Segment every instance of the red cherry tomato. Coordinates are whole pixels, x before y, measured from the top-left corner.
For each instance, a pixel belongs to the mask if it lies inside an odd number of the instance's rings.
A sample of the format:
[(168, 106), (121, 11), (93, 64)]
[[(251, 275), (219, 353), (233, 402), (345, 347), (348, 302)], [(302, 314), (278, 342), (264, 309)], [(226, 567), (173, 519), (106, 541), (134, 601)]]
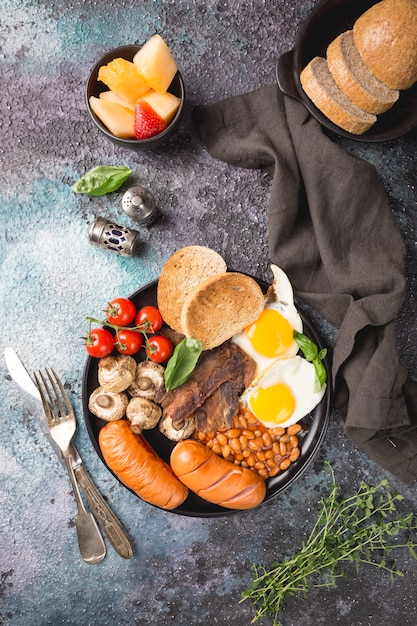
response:
[(114, 337), (114, 346), (119, 353), (126, 355), (132, 355), (138, 352), (143, 345), (143, 341), (141, 333), (127, 329), (119, 329), (116, 337)]
[(151, 324), (151, 329), (146, 330), (146, 332), (153, 332), (155, 333), (159, 331), (163, 324), (163, 320), (161, 315), (157, 307), (150, 305), (143, 307), (137, 312), (135, 322), (137, 326), (139, 326), (147, 321)]
[(149, 338), (148, 343), (145, 350), (148, 357), (151, 361), (158, 363), (162, 363), (168, 360), (171, 356), (173, 352), (173, 345), (171, 341), (167, 337), (160, 335), (155, 335)]
[(100, 358), (110, 355), (114, 347), (114, 337), (108, 330), (101, 328), (93, 328), (89, 333), (85, 340), (85, 347), (88, 354), (93, 357)]
[(105, 311), (107, 322), (120, 326), (127, 326), (132, 323), (135, 318), (136, 312), (136, 308), (132, 301), (126, 298), (119, 297), (110, 301)]

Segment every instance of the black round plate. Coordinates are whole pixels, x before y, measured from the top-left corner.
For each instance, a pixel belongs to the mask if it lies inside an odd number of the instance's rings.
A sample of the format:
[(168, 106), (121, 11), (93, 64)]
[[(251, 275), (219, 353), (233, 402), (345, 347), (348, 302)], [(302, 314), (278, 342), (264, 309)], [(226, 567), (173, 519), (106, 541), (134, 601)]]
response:
[(333, 124), (312, 102), (303, 90), (300, 81), (300, 73), (310, 60), (316, 56), (325, 57), (328, 45), (340, 34), (352, 28), (357, 18), (380, 0), (325, 0), (316, 7), (302, 26), (293, 49), (283, 54), (278, 60), (276, 70), (278, 85), (285, 94), (301, 101), (314, 117), (324, 126), (339, 135), (354, 140), (368, 142), (378, 142), (395, 138), (405, 134), (417, 126), (417, 84), (407, 90), (401, 91), (399, 99), (395, 105), (385, 113), (378, 116), (377, 122), (365, 133), (361, 135), (350, 133)]
[[(328, 422), (330, 399), (330, 387), (329, 379), (325, 394), (319, 405), (307, 416), (301, 421), (305, 427), (304, 434), (300, 442), (301, 453), (299, 459), (291, 465), (288, 469), (277, 476), (268, 480), (265, 502), (274, 498), (301, 476), (315, 455), (324, 437)], [(98, 433), (106, 423), (93, 415), (88, 408), (88, 400), (92, 392), (98, 385), (98, 359), (88, 357), (85, 365), (83, 379), (83, 408), (85, 421), (89, 435), (98, 455), (107, 467), (100, 450), (98, 442)], [(202, 499), (191, 492), (186, 501), (172, 512), (178, 514), (197, 517), (214, 517), (234, 514), (243, 512), (214, 505)], [(163, 436), (157, 428), (142, 433), (159, 456), (169, 463), (170, 454), (175, 444)], [(129, 297), (138, 308), (147, 305), (156, 305), (157, 299), (157, 287), (158, 281), (154, 281), (144, 286)], [(321, 349), (322, 345), (320, 339), (308, 320), (300, 313), (303, 319), (304, 331)], [(256, 279), (265, 293), (268, 285), (262, 281)], [(142, 349), (137, 356), (138, 362), (146, 357)], [(329, 376), (329, 369), (325, 360), (327, 372)]]

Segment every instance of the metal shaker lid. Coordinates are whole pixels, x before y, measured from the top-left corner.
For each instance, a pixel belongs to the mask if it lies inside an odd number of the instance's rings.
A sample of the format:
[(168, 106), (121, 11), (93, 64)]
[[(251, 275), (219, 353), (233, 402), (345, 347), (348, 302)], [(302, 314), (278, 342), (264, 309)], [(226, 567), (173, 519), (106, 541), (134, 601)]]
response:
[(144, 225), (148, 225), (157, 217), (158, 213), (154, 196), (149, 190), (142, 186), (138, 185), (128, 189), (125, 193), (122, 199), (122, 205), (123, 209), (130, 218), (140, 224)]

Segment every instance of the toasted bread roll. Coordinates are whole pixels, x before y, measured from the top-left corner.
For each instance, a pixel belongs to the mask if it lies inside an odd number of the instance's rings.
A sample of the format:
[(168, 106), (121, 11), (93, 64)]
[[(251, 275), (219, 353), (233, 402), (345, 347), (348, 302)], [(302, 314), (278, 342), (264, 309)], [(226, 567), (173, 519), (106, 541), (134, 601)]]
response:
[(179, 442), (172, 451), (170, 461), (173, 471), (186, 486), (200, 497), (214, 504), (231, 509), (249, 509), (257, 506), (264, 500), (266, 493), (266, 483), (254, 470), (238, 466), (220, 457), (203, 444), (195, 440), (190, 439)]
[(225, 272), (204, 281), (189, 294), (183, 305), (180, 321), (184, 334), (188, 337), (201, 339), (204, 351), (218, 346), (258, 318), (264, 307), (264, 295), (258, 283), (252, 278), (244, 274), (231, 272)]
[(330, 120), (338, 126), (351, 133), (360, 135), (367, 131), (377, 120), (377, 116), (364, 111), (354, 104), (340, 89), (334, 79), (329, 69), (327, 60), (321, 57), (314, 57), (301, 72), (300, 81), (303, 89), (308, 96), (319, 110)]
[(353, 27), (353, 36), (356, 47), (365, 63), (376, 77), (382, 82), (393, 89), (409, 89), (417, 80), (417, 0), (384, 0), (372, 6), (357, 19)]
[(376, 78), (363, 61), (354, 43), (352, 29), (341, 34), (328, 46), (326, 55), (329, 69), (336, 83), (346, 96), (357, 106), (370, 113), (377, 114), (383, 113), (395, 104), (399, 97), (399, 91), (390, 88)]
[(98, 440), (104, 459), (108, 466), (124, 484), (145, 501), (161, 508), (171, 510), (182, 504), (188, 496), (188, 489), (174, 474), (168, 464), (159, 457), (143, 436), (132, 432), (128, 421), (120, 420), (108, 423), (100, 430)]
[(202, 246), (188, 246), (180, 249), (170, 257), (163, 267), (158, 282), (157, 295), (158, 307), (165, 322), (173, 329), (179, 333), (183, 333), (180, 322), (180, 317), (183, 304), (190, 292), (198, 285), (209, 277), (222, 273), (226, 271), (226, 264), (222, 257), (213, 250)]

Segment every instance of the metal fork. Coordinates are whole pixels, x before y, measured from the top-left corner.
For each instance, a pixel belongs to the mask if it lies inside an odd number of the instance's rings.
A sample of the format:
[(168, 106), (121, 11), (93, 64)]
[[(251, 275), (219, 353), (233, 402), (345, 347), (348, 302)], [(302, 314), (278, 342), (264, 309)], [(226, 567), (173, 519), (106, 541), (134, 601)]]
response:
[(75, 519), (80, 553), (84, 561), (90, 564), (98, 563), (105, 557), (106, 550), (105, 544), (95, 519), (92, 514), (86, 510), (77, 484), (71, 460), (69, 446), (76, 429), (76, 419), (72, 406), (61, 382), (53, 369), (46, 369), (45, 376), (40, 372), (34, 376), (41, 398), (49, 429), (52, 437), (60, 448), (65, 461), (78, 509), (78, 513)]

